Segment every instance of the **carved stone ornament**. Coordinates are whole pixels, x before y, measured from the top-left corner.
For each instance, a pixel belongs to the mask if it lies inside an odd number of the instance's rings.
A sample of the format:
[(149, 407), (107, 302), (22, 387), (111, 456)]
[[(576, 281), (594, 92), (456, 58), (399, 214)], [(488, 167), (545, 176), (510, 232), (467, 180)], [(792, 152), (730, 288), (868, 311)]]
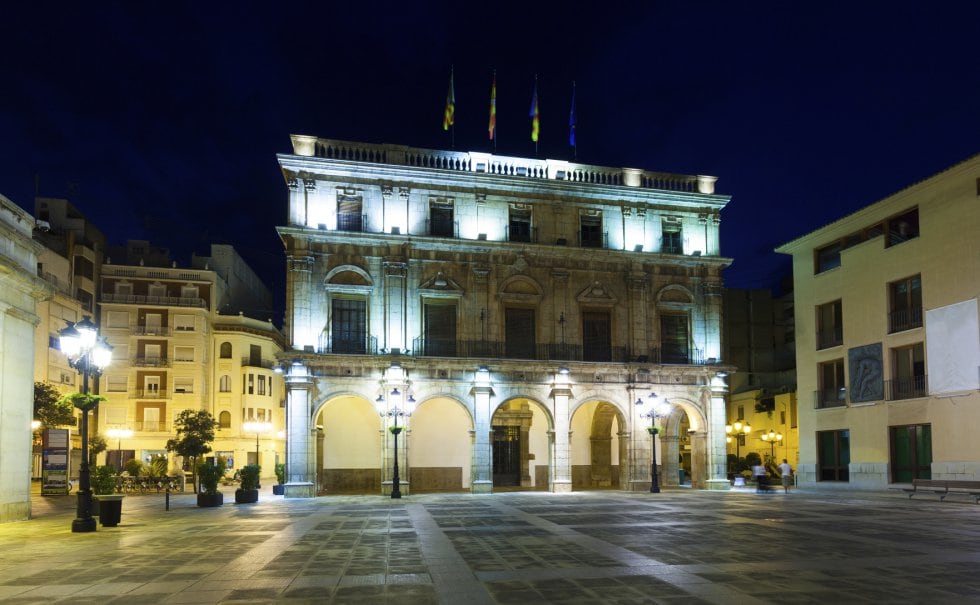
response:
[(599, 281), (594, 281), (592, 284), (579, 293), (577, 297), (578, 302), (582, 303), (607, 306), (614, 305), (619, 301), (616, 296), (611, 292)]

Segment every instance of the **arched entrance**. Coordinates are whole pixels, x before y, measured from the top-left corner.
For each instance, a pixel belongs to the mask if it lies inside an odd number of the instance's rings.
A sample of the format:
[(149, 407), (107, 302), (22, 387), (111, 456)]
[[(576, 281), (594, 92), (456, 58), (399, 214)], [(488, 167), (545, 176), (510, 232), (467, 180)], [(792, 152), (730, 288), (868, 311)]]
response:
[(382, 449), (382, 438), (380, 418), (376, 409), (368, 400), (356, 395), (341, 395), (326, 401), (315, 414), (317, 491), (318, 495), (329, 494), (377, 494), (381, 492), (382, 478), (379, 453)]
[(624, 433), (625, 419), (616, 406), (608, 402), (599, 400), (586, 402), (578, 407), (572, 415), (570, 427), (571, 432), (570, 445), (572, 490), (611, 489), (622, 489), (628, 476), (627, 462), (628, 458), (627, 443)]
[(491, 420), (492, 435), (491, 439), (493, 484), (495, 490), (529, 490), (548, 491), (551, 473), (550, 462), (551, 442), (549, 432), (551, 426), (550, 419), (545, 409), (532, 399), (515, 398), (500, 405), (495, 411)]
[(459, 492), (469, 490), (471, 485), (473, 420), (468, 410), (458, 401), (445, 397), (434, 397), (419, 404), (410, 419), (406, 443), (409, 464), (408, 477), (411, 493)]
[(702, 418), (699, 409), (691, 402), (680, 398), (669, 398), (670, 411), (662, 421), (662, 430), (658, 436), (661, 485), (668, 486), (686, 486), (701, 489), (705, 489), (708, 476), (706, 435)]

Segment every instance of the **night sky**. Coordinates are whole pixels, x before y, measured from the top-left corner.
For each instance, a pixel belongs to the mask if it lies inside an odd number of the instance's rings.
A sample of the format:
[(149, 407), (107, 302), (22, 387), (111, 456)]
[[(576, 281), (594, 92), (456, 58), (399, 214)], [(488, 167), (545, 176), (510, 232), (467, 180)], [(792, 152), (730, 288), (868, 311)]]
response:
[[(719, 176), (717, 191), (734, 198), (722, 214), (722, 252), (736, 261), (725, 273), (726, 286), (773, 287), (790, 265), (771, 249), (980, 152), (980, 2), (798, 2), (398, 3), (268, 3), (117, 2), (95, 11), (90, 3), (33, 2), (0, 9), (4, 45), (0, 68), (0, 192), (32, 212), (34, 194), (66, 196), (116, 243), (142, 238), (170, 248), (181, 265), (213, 243), (232, 243), (265, 280), (282, 305), (285, 261), (274, 227), (285, 223), (286, 191), (274, 154), (291, 152), (289, 133), (449, 150), (451, 137), (440, 127), (450, 68), (455, 68), (456, 151), (492, 151), (487, 130), (490, 75), (497, 70), (497, 154), (573, 160), (567, 132), (572, 81), (576, 81), (577, 160), (583, 163)], [(542, 133), (537, 154), (530, 139), (529, 104), (537, 75)]]

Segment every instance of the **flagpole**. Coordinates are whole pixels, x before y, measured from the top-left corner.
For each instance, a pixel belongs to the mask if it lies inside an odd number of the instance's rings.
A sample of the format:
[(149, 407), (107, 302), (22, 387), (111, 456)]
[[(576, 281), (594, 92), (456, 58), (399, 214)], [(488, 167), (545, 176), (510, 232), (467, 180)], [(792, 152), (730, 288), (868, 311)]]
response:
[(573, 159), (577, 160), (576, 120), (575, 111), (575, 102), (576, 82), (573, 80), (573, 85), (571, 105), (570, 113), (569, 126), (570, 132), (569, 137), (569, 141), (573, 151)]

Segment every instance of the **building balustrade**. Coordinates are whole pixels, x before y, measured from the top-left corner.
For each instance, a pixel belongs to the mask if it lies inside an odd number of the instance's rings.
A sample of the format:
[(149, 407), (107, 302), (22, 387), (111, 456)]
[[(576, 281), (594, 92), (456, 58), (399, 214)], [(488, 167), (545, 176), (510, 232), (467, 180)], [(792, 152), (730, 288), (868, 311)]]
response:
[(168, 389), (134, 389), (131, 393), (131, 398), (146, 399), (164, 399), (169, 398)]
[(122, 294), (108, 293), (101, 293), (102, 302), (109, 303), (132, 304), (143, 304), (169, 306), (207, 308), (205, 299), (198, 297), (147, 296), (143, 295)]
[(533, 344), (529, 343), (507, 343), (503, 341), (477, 340), (436, 339), (418, 337), (413, 340), (412, 356), (429, 357), (476, 358), (548, 361), (579, 361), (627, 363), (632, 362), (671, 365), (703, 365), (717, 363), (715, 358), (705, 358), (703, 351), (695, 348), (687, 350), (652, 348), (644, 354), (637, 355), (625, 347), (589, 346), (566, 343)]
[(143, 336), (171, 336), (172, 332), (171, 328), (166, 326), (155, 326), (137, 325), (132, 330), (132, 335)]
[(822, 409), (839, 407), (843, 407), (847, 405), (847, 392), (845, 386), (836, 387), (818, 390), (814, 392), (814, 409)]
[(907, 309), (894, 310), (889, 313), (889, 333), (898, 332), (920, 327), (922, 326), (922, 307), (912, 307)]
[(321, 343), (319, 352), (327, 354), (362, 354), (373, 355), (378, 354), (377, 337), (373, 336), (365, 336), (361, 337), (353, 336), (343, 337), (325, 338)]
[(919, 375), (910, 377), (885, 381), (885, 394), (886, 400), (892, 401), (924, 397), (928, 395), (928, 384), (926, 375)]
[(163, 368), (171, 366), (171, 361), (169, 358), (161, 357), (147, 357), (139, 356), (132, 359), (132, 365), (138, 367), (159, 367)]
[(170, 427), (168, 423), (163, 421), (136, 421), (134, 424), (134, 432), (170, 432)]

